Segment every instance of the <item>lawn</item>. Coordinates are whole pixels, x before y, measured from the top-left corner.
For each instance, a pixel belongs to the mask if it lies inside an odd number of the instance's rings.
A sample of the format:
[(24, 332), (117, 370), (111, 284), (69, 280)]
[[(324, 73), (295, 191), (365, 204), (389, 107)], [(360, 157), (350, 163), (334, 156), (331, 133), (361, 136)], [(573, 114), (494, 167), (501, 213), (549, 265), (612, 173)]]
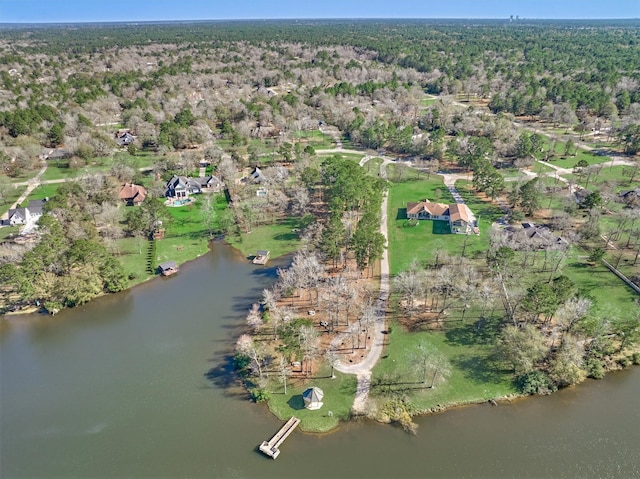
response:
[(135, 169), (150, 167), (156, 163), (160, 158), (152, 152), (142, 151), (133, 156), (124, 151), (118, 152), (115, 156), (107, 157), (97, 157), (87, 160), (86, 165), (75, 168), (70, 168), (68, 160), (50, 161), (48, 163), (47, 169), (40, 180), (53, 180), (70, 178), (74, 178), (89, 173), (108, 172), (111, 166), (116, 159), (125, 161), (127, 165)]
[(14, 235), (18, 235), (21, 227), (20, 225), (15, 225), (17, 226), (5, 226), (0, 228), (0, 241), (1, 241), (9, 237)]
[[(208, 252), (209, 235), (206, 227), (202, 220), (199, 205), (202, 198), (198, 198), (197, 203), (175, 208), (166, 208), (173, 219), (166, 225), (165, 238), (156, 241), (156, 264), (171, 260), (181, 264), (194, 259)], [(149, 274), (147, 270), (147, 254), (150, 243), (144, 239), (136, 238), (124, 238), (119, 240), (117, 246), (120, 254), (118, 258), (128, 275), (134, 276), (129, 285), (138, 284), (156, 275)], [(219, 201), (216, 205), (217, 209), (226, 207), (226, 203)]]
[[(630, 175), (625, 173), (629, 167), (621, 165), (610, 166), (605, 164), (600, 168), (598, 169), (590, 175), (588, 187), (591, 189), (596, 186), (600, 186), (607, 182), (615, 182), (625, 187), (622, 189), (632, 189), (640, 185), (640, 181), (635, 181), (632, 185), (629, 179)], [(585, 186), (588, 175), (584, 175), (581, 179), (577, 174), (565, 175), (567, 179), (571, 178), (574, 182), (578, 182), (580, 185)]]
[[(287, 385), (287, 395), (284, 394), (283, 384), (279, 381), (271, 380), (268, 404), (270, 410), (279, 418), (284, 421), (295, 415), (301, 420), (300, 427), (303, 431), (314, 432), (327, 432), (337, 427), (340, 421), (348, 419), (355, 395), (357, 379), (355, 375), (349, 375), (335, 372), (336, 379), (330, 379), (330, 372), (328, 366), (324, 366), (311, 380), (303, 380), (295, 378), (289, 378)], [(320, 387), (324, 392), (323, 405), (321, 409), (312, 411), (304, 408), (302, 393), (310, 386)], [(333, 415), (328, 415), (330, 410)]]
[(301, 242), (296, 230), (300, 228), (300, 219), (291, 217), (279, 220), (272, 224), (255, 226), (250, 233), (243, 233), (240, 235), (230, 235), (226, 239), (229, 244), (242, 252), (248, 258), (254, 255), (259, 250), (269, 250), (272, 258), (295, 252), (300, 248)]
[(382, 158), (372, 158), (367, 161), (363, 166), (364, 170), (368, 173), (366, 174), (377, 177), (380, 173), (380, 167), (383, 162)]
[(563, 273), (575, 282), (583, 295), (590, 297), (596, 304), (597, 310), (604, 311), (611, 307), (624, 314), (636, 312), (637, 306), (634, 301), (639, 297), (636, 293), (606, 268), (602, 265), (591, 266), (586, 263), (587, 252), (572, 247)]
[(56, 194), (60, 184), (40, 184), (33, 190), (27, 198), (22, 204), (23, 207), (27, 206), (31, 200), (35, 200), (39, 199), (50, 198)]
[[(442, 331), (409, 332), (395, 322), (391, 323), (388, 337), (388, 344), (381, 359), (373, 370), (372, 388), (372, 397), (379, 397), (392, 377), (401, 384), (390, 387), (394, 389), (399, 388), (407, 394), (415, 412), (423, 412), (453, 405), (480, 402), (511, 395), (517, 392), (512, 382), (512, 374), (492, 362), (491, 358), (495, 337), (499, 331), (499, 320), (495, 319), (487, 320), (481, 329), (470, 323), (453, 322)], [(446, 357), (451, 365), (451, 373), (445, 381), (431, 389), (429, 380), (424, 384), (424, 378), (420, 377), (411, 356), (419, 343), (426, 343)]]
[(307, 144), (312, 146), (316, 149), (329, 149), (334, 147), (335, 143), (333, 139), (330, 135), (326, 134), (321, 131), (317, 130), (310, 130), (308, 131), (299, 131), (295, 136), (297, 141), (302, 143), (305, 147)]
[(9, 190), (7, 196), (3, 198), (2, 202), (0, 204), (0, 216), (7, 212), (13, 204), (20, 196), (26, 189), (26, 187), (17, 187)]

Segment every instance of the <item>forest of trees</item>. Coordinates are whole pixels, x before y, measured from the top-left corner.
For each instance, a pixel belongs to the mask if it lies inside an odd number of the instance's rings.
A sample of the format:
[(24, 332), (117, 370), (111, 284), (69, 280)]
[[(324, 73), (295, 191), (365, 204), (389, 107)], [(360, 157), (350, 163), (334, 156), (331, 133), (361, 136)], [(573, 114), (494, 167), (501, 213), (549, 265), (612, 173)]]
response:
[[(393, 154), (407, 160), (427, 177), (443, 166), (472, 172), (471, 189), (490, 202), (502, 197), (514, 224), (544, 208), (552, 211), (547, 223), (567, 240), (563, 247), (526, 251), (503, 239), (493, 238), (481, 261), (430, 250), (434, 257), (397, 274), (392, 282), (399, 308), (411, 321), (428, 307), (437, 325), (452, 311), (473, 309), (480, 331), (494, 312), (500, 311), (500, 333), (495, 340), (495, 356), (512, 370), (525, 392), (544, 391), (602, 375), (607, 359), (639, 341), (638, 318), (593, 312), (591, 299), (563, 273), (569, 246), (582, 241), (590, 261), (600, 261), (612, 239), (630, 251), (639, 246), (638, 194), (620, 207), (621, 185), (636, 187), (639, 168), (635, 156), (640, 150), (640, 31), (637, 20), (611, 22), (381, 21), (228, 22), (177, 24), (103, 25), (10, 28), (0, 31), (0, 200), (4, 205), (14, 182), (41, 169), (43, 152), (63, 148), (67, 169), (95, 168), (80, 181), (61, 184), (46, 206), (49, 213), (40, 222), (40, 242), (30, 246), (11, 246), (0, 250), (0, 281), (24, 302), (40, 302), (50, 311), (85, 303), (99, 294), (123, 290), (129, 279), (116, 258), (119, 238), (145, 238), (166, 216), (159, 200), (162, 182), (174, 175), (195, 172), (202, 160), (227, 186), (229, 207), (217, 213), (211, 200), (202, 209), (209, 238), (215, 233), (245, 234), (289, 216), (298, 219), (306, 253), (298, 256), (262, 300), (268, 321), (253, 308), (247, 321), (254, 330), (278, 340), (282, 359), (302, 358), (307, 374), (317, 353), (316, 336), (308, 318), (285, 321), (290, 314), (278, 301), (305, 302), (327, 309), (329, 330), (358, 321), (367, 332), (373, 315), (368, 293), (351, 283), (370, 276), (385, 247), (380, 229), (380, 205), (388, 182), (364, 171), (355, 161), (328, 154), (320, 159), (309, 139), (366, 150), (372, 155)], [(543, 161), (575, 157), (579, 142), (597, 130), (608, 147), (627, 159), (618, 179), (597, 182), (604, 166), (581, 159), (571, 166), (570, 195), (552, 208), (559, 186), (542, 177), (509, 178), (505, 171), (527, 169)], [(119, 185), (133, 181), (149, 185), (150, 195), (140, 208), (125, 213), (115, 198)], [(238, 343), (240, 366), (261, 379), (266, 357), (248, 336)], [(521, 122), (543, 122), (564, 138), (560, 154), (554, 137), (521, 127)], [(256, 195), (257, 184), (247, 185), (239, 179), (258, 164), (262, 170), (261, 187), (269, 190), (267, 196)], [(119, 129), (134, 132), (136, 142), (120, 148), (113, 133)], [(338, 276), (320, 285), (324, 270), (348, 270), (353, 282)], [(401, 183), (408, 166), (395, 163), (391, 180)], [(138, 154), (153, 155), (153, 163), (142, 173)], [(416, 364), (432, 353), (416, 351)], [(367, 340), (353, 335), (352, 348)], [(423, 366), (421, 377), (426, 385), (429, 367)]]

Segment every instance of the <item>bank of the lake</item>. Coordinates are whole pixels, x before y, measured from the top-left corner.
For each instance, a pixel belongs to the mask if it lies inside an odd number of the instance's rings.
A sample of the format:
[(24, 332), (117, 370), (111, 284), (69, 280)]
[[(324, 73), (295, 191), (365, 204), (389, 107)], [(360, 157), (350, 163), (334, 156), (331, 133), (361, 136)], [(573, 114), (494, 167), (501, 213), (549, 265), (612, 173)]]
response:
[(285, 443), (276, 462), (257, 453), (257, 444), (273, 435), (282, 423), (263, 406), (250, 403), (245, 392), (232, 381), (230, 357), (235, 339), (243, 329), (247, 306), (275, 279), (275, 267), (286, 265), (275, 260), (266, 268), (255, 268), (240, 254), (221, 243), (213, 243), (211, 253), (185, 265), (177, 277), (159, 278), (118, 294), (101, 297), (81, 307), (62, 311), (56, 316), (30, 315), (0, 319), (0, 476), (8, 478), (47, 477), (55, 478), (188, 477), (353, 477), (525, 477), (637, 477), (640, 473), (637, 445), (640, 441), (640, 367), (611, 374), (601, 381), (593, 381), (546, 396), (505, 404), (472, 406), (417, 418), (419, 426), (416, 437), (399, 429), (365, 420), (347, 423), (328, 436), (295, 432)]

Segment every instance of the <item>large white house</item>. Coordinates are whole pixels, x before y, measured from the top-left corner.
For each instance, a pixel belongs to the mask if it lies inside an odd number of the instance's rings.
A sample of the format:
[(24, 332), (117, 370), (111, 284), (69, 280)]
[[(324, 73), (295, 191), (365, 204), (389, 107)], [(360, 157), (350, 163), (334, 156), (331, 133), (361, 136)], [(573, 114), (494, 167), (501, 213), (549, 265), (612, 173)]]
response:
[(407, 218), (417, 220), (429, 220), (446, 221), (449, 223), (451, 232), (457, 234), (467, 234), (471, 233), (480, 234), (475, 217), (469, 208), (464, 203), (455, 203), (451, 204), (433, 203), (426, 199), (419, 202), (408, 203), (406, 213)]
[(47, 199), (43, 199), (30, 201), (27, 207), (12, 209), (8, 211), (8, 218), (4, 223), (12, 226), (19, 225), (24, 225), (30, 222), (34, 222), (43, 215), (43, 206)]

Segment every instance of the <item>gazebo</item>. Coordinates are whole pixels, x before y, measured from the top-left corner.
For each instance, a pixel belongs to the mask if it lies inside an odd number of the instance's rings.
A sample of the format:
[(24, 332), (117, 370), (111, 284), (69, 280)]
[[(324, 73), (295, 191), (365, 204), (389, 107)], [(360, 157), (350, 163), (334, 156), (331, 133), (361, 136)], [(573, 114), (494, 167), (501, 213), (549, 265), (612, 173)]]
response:
[(305, 407), (310, 410), (315, 410), (321, 408), (323, 404), (322, 400), (324, 395), (322, 389), (315, 387), (310, 387), (303, 392), (302, 396), (304, 401)]

